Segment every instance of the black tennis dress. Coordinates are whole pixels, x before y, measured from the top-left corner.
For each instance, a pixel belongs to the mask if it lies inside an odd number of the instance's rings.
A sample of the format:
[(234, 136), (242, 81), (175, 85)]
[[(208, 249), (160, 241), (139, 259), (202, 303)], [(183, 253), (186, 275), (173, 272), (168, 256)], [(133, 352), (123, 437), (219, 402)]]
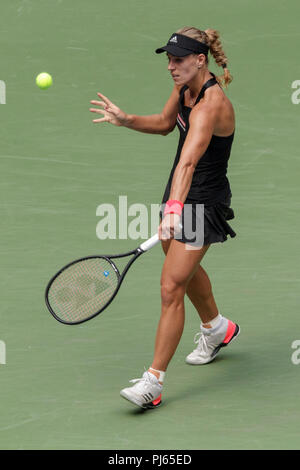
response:
[[(191, 234), (196, 232), (198, 226), (196, 222), (199, 218), (196, 214), (196, 210), (197, 204), (203, 205), (201, 219), (204, 223), (204, 231), (202, 226), (202, 240), (204, 245), (213, 243), (226, 241), (229, 234), (232, 238), (237, 235), (227, 222), (235, 217), (233, 209), (230, 207), (232, 194), (229, 182), (226, 175), (229, 157), (234, 136), (234, 132), (229, 136), (221, 137), (213, 135), (207, 149), (199, 161), (194, 171), (191, 186), (184, 205), (181, 222), (183, 226), (181, 237), (176, 236), (176, 239), (184, 243), (195, 243), (197, 236)], [(169, 198), (173, 175), (180, 158), (181, 153), (189, 127), (189, 115), (192, 108), (188, 107), (184, 105), (184, 92), (188, 88), (185, 84), (180, 90), (179, 107), (179, 111), (176, 123), (180, 133), (180, 138), (173, 166), (167, 183), (162, 201), (163, 206), (160, 214), (162, 214), (164, 205)], [(195, 103), (196, 105), (203, 97), (206, 89), (218, 83), (214, 74), (210, 72), (213, 77), (204, 84), (199, 94)], [(185, 230), (185, 220), (189, 220), (192, 230)], [(192, 219), (191, 222), (188, 216), (184, 217), (184, 210), (190, 211)]]

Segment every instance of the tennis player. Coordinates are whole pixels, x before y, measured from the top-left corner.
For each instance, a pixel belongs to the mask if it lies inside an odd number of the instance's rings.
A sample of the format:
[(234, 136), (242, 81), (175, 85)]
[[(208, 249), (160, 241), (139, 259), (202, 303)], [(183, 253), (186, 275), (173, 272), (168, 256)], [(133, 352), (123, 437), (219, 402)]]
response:
[[(196, 347), (186, 358), (187, 364), (202, 365), (213, 361), (222, 347), (227, 346), (239, 333), (239, 325), (221, 315), (214, 298), (210, 279), (200, 263), (211, 244), (224, 241), (237, 235), (227, 221), (234, 218), (234, 212), (230, 206), (232, 194), (227, 176), (227, 167), (235, 132), (235, 118), (233, 106), (222, 89), (233, 80), (226, 65), (228, 61), (221, 44), (218, 31), (211, 29), (204, 31), (191, 27), (185, 27), (172, 34), (167, 45), (156, 50), (157, 54), (166, 52), (169, 71), (174, 82), (174, 88), (161, 114), (142, 116), (126, 114), (106, 97), (98, 92), (101, 101), (91, 100), (92, 104), (100, 106), (89, 110), (104, 115), (99, 119), (93, 119), (95, 123), (108, 122), (117, 126), (123, 126), (140, 132), (167, 135), (177, 126), (180, 134), (178, 147), (171, 173), (164, 192), (159, 235), (165, 255), (161, 279), (161, 299), (162, 311), (157, 331), (154, 357), (151, 366), (140, 379), (132, 380), (136, 384), (121, 391), (121, 396), (144, 409), (160, 405), (165, 372), (182, 336), (185, 316), (184, 297), (186, 293), (197, 311), (201, 320), (200, 331), (194, 338)], [(184, 228), (184, 210), (190, 208), (190, 222), (197, 232), (203, 231), (201, 246), (195, 242), (195, 238), (188, 237)], [(223, 68), (223, 75), (216, 77), (208, 68), (208, 55), (209, 51), (217, 65)], [(202, 224), (198, 224), (197, 207), (202, 207)]]

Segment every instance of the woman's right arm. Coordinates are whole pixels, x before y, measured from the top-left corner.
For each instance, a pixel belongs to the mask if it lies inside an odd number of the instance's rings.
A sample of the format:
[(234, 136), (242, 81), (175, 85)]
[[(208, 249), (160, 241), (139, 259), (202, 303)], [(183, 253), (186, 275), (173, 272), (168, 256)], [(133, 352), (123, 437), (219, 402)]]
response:
[(96, 93), (103, 101), (98, 101), (92, 100), (91, 103), (95, 105), (101, 106), (101, 108), (90, 108), (90, 111), (99, 114), (103, 114), (103, 117), (99, 119), (95, 119), (92, 121), (96, 123), (103, 122), (109, 122), (117, 126), (123, 126), (138, 131), (146, 133), (166, 135), (174, 129), (178, 112), (179, 87), (175, 85), (173, 90), (161, 113), (147, 116), (140, 116), (132, 114), (126, 114), (106, 97), (100, 93)]

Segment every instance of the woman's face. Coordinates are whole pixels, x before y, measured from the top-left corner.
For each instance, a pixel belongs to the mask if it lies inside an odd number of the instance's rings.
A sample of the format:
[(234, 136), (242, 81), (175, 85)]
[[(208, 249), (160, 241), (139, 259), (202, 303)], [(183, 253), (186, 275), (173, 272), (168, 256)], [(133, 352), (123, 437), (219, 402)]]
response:
[(192, 54), (187, 56), (182, 57), (178, 57), (174, 56), (169, 53), (167, 53), (168, 64), (168, 68), (176, 85), (180, 85), (185, 84), (189, 82), (197, 75), (198, 71), (198, 66), (203, 60), (205, 56), (203, 54), (201, 55)]

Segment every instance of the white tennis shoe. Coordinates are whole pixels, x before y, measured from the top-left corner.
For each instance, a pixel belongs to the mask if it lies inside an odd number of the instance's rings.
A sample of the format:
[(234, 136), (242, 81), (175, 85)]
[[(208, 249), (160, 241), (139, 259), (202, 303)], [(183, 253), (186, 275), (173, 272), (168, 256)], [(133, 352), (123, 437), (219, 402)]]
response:
[(223, 316), (219, 324), (219, 325), (214, 328), (204, 328), (201, 324), (200, 328), (200, 332), (195, 335), (194, 341), (197, 346), (186, 358), (186, 363), (194, 365), (199, 365), (206, 364), (214, 360), (221, 348), (226, 346), (234, 340), (238, 335), (240, 331), (240, 327)]
[(143, 408), (155, 408), (161, 404), (161, 398), (162, 386), (155, 375), (147, 371), (145, 371), (142, 378), (130, 380), (131, 382), (136, 384), (132, 386), (121, 390), (120, 395), (134, 404)]

